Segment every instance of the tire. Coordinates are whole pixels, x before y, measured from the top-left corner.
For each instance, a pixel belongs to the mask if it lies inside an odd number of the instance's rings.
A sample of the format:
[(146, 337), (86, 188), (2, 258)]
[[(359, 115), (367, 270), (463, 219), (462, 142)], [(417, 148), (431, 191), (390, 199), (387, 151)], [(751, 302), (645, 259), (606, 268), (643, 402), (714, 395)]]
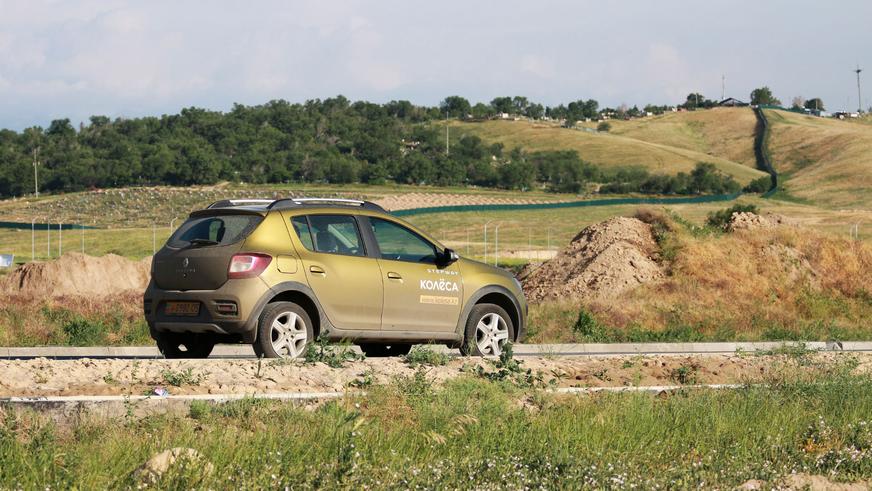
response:
[(515, 333), (511, 317), (502, 307), (494, 304), (479, 304), (474, 306), (470, 312), (465, 328), (464, 341), (460, 349), (462, 354), (477, 356), (499, 356), (506, 343), (513, 342)]
[(363, 343), (359, 345), (361, 350), (366, 356), (371, 358), (380, 357), (403, 356), (410, 352), (412, 344), (406, 343), (383, 344), (373, 343)]
[(259, 318), (257, 338), (253, 345), (255, 353), (258, 357), (295, 359), (304, 355), (307, 347), (314, 339), (313, 324), (305, 309), (292, 302), (275, 302), (267, 305)]
[(156, 342), (158, 349), (165, 358), (170, 359), (179, 359), (190, 358), (194, 359), (207, 358), (211, 353), (215, 345), (214, 341), (210, 336), (199, 334), (190, 334), (160, 333), (157, 337)]

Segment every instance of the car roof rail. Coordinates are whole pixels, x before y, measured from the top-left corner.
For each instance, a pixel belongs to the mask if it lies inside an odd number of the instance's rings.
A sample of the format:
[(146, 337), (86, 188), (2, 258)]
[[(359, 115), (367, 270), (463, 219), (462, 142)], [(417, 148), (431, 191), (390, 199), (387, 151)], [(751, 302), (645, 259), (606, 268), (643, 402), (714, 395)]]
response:
[(335, 205), (358, 206), (366, 210), (382, 212), (387, 212), (384, 208), (377, 204), (369, 201), (352, 199), (338, 198), (284, 198), (273, 201), (267, 208), (270, 209), (276, 208), (280, 209), (291, 208), (299, 206)]
[(272, 205), (277, 200), (267, 199), (226, 199), (217, 201), (209, 205), (207, 209), (232, 207), (234, 206), (257, 205)]

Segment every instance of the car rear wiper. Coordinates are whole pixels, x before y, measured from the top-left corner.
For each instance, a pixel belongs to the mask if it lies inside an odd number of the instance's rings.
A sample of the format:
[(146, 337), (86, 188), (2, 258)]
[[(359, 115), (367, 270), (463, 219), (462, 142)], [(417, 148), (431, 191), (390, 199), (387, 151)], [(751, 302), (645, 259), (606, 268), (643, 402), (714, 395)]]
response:
[(208, 239), (198, 238), (190, 239), (188, 247), (203, 246), (218, 245), (220, 242)]

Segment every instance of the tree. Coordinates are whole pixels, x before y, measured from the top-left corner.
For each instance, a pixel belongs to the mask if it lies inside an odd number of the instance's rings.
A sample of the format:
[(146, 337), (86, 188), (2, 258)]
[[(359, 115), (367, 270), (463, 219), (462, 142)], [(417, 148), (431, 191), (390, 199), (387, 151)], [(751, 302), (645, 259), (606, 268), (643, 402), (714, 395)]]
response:
[(798, 110), (803, 109), (805, 103), (805, 99), (801, 96), (797, 96), (792, 99), (791, 105), (791, 109)]
[(752, 105), (769, 105), (780, 106), (782, 102), (773, 95), (771, 89), (767, 86), (762, 86), (764, 87), (757, 88), (752, 91), (750, 95)]
[(542, 105), (537, 103), (533, 103), (528, 106), (525, 110), (524, 115), (532, 119), (541, 119), (544, 115), (545, 110)]
[(447, 113), (449, 117), (466, 118), (471, 111), (471, 106), (468, 100), (460, 96), (448, 96), (440, 104), (440, 109), (443, 114)]
[(819, 98), (813, 98), (805, 101), (804, 106), (806, 109), (813, 110), (824, 111), (825, 107), (823, 101)]
[(601, 121), (597, 126), (597, 131), (602, 132), (609, 132), (611, 128), (611, 124), (610, 123), (606, 121)]
[(474, 119), (482, 120), (483, 119), (487, 119), (491, 117), (495, 114), (495, 109), (491, 106), (480, 102), (471, 108), (471, 113)]
[(512, 112), (513, 106), (513, 101), (511, 97), (496, 97), (491, 101), (491, 105), (497, 113), (508, 113)]
[(700, 107), (704, 105), (706, 99), (702, 94), (698, 93), (689, 93), (683, 106), (688, 109)]

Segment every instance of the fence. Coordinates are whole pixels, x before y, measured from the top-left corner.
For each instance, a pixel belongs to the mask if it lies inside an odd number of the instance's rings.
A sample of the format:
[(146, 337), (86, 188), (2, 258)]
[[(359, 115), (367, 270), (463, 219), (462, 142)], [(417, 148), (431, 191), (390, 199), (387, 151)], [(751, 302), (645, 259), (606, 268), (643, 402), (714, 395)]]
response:
[(708, 195), (689, 197), (663, 198), (618, 198), (561, 202), (555, 202), (524, 204), (460, 205), (455, 205), (419, 208), (393, 211), (393, 215), (401, 217), (432, 213), (449, 213), (456, 212), (534, 210), (623, 205), (662, 204), (691, 204), (732, 201), (738, 198), (742, 193), (733, 193), (735, 194)]

